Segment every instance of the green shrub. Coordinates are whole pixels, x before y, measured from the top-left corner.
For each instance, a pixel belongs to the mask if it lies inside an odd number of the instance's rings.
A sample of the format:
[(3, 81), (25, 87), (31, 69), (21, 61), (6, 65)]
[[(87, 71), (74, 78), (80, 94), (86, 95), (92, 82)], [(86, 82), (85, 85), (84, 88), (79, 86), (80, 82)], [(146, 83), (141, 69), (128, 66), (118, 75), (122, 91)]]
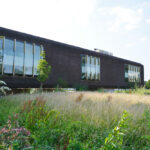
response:
[[(74, 102), (62, 104), (61, 103), (57, 108), (50, 98), (47, 102), (42, 96), (36, 95), (33, 99), (33, 95), (29, 95), (28, 100), (24, 100), (24, 102), (19, 102), (22, 101), (20, 97), (18, 102), (15, 98), (15, 102), (11, 97), (12, 100), (0, 100), (0, 149), (30, 149), (47, 150), (45, 149), (56, 150), (98, 150), (98, 149), (105, 150), (120, 150), (145, 149), (149, 149), (150, 145), (150, 111), (146, 104), (141, 105), (140, 103), (133, 104), (127, 107), (128, 111), (130, 111), (132, 115), (130, 115), (126, 112), (123, 113), (122, 118), (121, 116), (123, 107), (121, 110), (114, 113), (114, 111), (120, 108), (112, 107), (113, 96), (106, 94), (105, 99), (103, 96), (104, 103), (100, 101), (95, 102), (88, 100), (83, 100), (83, 94), (80, 94)], [(147, 108), (143, 115), (135, 117), (136, 112), (135, 110), (139, 111), (139, 108), (143, 110)], [(99, 102), (102, 107), (97, 107)], [(19, 131), (19, 135), (18, 133), (16, 137), (16, 131)], [(7, 117), (11, 114), (11, 118)], [(12, 115), (14, 111), (15, 115)], [(59, 101), (54, 101), (57, 103)], [(17, 109), (15, 108), (17, 105)], [(141, 114), (143, 113), (141, 110)], [(5, 120), (9, 120), (8, 122)]]
[(97, 91), (101, 93), (104, 93), (105, 91), (106, 90), (102, 88), (98, 88)]
[(145, 85), (146, 90), (147, 89), (150, 89), (150, 80), (148, 80)]
[(19, 122), (15, 119), (17, 119), (18, 115), (14, 115), (14, 119), (12, 122), (12, 118), (9, 119), (7, 123), (0, 131), (0, 149), (11, 149), (16, 150), (28, 148), (31, 146), (30, 143), (30, 133), (26, 128), (22, 127), (20, 127)]
[(6, 124), (8, 120), (8, 117), (13, 115), (15, 113), (19, 111), (20, 107), (20, 102), (19, 102), (15, 100), (7, 100), (7, 97), (4, 97), (0, 99), (0, 126), (2, 126)]
[(108, 137), (105, 138), (105, 142), (104, 146), (101, 147), (100, 150), (122, 150), (123, 148), (123, 138), (125, 134), (126, 130), (125, 130), (128, 126), (127, 120), (130, 118), (128, 118), (128, 114), (125, 110), (121, 118), (121, 119), (118, 124), (112, 131), (108, 136)]
[(72, 86), (74, 87), (72, 88), (74, 88), (78, 91), (87, 91), (88, 90), (88, 86), (86, 85), (76, 84)]
[(62, 88), (67, 88), (68, 86), (67, 82), (61, 78), (58, 78), (57, 83), (58, 86)]

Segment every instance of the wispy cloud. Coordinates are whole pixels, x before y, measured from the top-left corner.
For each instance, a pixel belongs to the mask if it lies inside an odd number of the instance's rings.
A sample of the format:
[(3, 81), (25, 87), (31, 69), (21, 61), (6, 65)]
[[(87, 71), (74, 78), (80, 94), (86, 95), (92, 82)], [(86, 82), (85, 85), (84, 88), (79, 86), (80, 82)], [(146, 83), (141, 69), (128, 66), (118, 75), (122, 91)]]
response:
[(125, 46), (128, 48), (137, 46), (136, 45), (136, 42), (131, 42), (133, 43), (129, 43)]
[(145, 21), (149, 24), (150, 24), (150, 18)]
[(142, 8), (134, 9), (130, 8), (126, 8), (119, 6), (111, 8), (110, 7), (104, 8), (102, 8), (100, 9), (101, 15), (105, 15), (107, 17), (111, 17), (111, 20), (109, 22), (110, 26), (109, 24), (108, 31), (114, 32), (124, 30), (132, 30), (137, 28), (142, 20), (143, 13), (143, 9)]
[(143, 37), (139, 40), (142, 42), (146, 42), (148, 40), (147, 37)]

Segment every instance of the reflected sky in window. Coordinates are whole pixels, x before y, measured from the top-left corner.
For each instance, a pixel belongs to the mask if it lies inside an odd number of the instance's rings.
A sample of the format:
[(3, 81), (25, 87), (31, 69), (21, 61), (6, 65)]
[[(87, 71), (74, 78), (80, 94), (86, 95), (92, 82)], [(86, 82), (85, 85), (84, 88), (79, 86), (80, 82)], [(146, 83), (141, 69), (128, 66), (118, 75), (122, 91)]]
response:
[(3, 59), (4, 63), (4, 73), (8, 74), (12, 74), (13, 72), (13, 65), (14, 51), (14, 40), (8, 39), (6, 37), (5, 41), (4, 54), (4, 61)]
[(23, 74), (23, 70), (24, 58), (24, 42), (16, 40), (16, 44), (15, 57), (15, 74)]
[(32, 75), (33, 63), (33, 45), (29, 43), (26, 43), (25, 57), (25, 74), (28, 75)]

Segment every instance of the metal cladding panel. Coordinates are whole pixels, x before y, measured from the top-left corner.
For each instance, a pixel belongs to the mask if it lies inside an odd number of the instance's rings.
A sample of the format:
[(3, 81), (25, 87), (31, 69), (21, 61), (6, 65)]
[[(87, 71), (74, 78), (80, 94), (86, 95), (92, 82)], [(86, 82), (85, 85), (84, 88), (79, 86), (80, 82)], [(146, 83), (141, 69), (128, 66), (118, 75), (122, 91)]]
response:
[[(11, 38), (29, 42), (33, 43), (37, 43), (43, 45), (46, 53), (46, 58), (48, 62), (52, 67), (52, 69), (51, 73), (48, 78), (44, 84), (44, 87), (55, 87), (57, 84), (58, 79), (61, 78), (67, 82), (70, 87), (71, 87), (76, 84), (86, 85), (90, 88), (96, 88), (101, 87), (108, 88), (112, 88), (127, 87), (127, 83), (125, 82), (124, 75), (124, 64), (130, 64), (134, 65), (139, 66), (143, 69), (141, 69), (141, 74), (142, 80), (141, 85), (145, 84), (144, 83), (144, 68), (142, 64), (130, 61), (112, 56), (108, 56), (94, 51), (92, 51), (78, 47), (69, 45), (62, 43), (46, 39), (15, 31), (3, 28), (0, 28), (0, 35), (6, 36)], [(100, 57), (100, 81), (81, 80), (81, 54), (83, 54), (93, 56)], [(8, 76), (4, 75), (0, 78), (3, 80), (12, 88), (24, 88), (39, 87), (39, 83), (35, 78), (24, 76), (26, 77), (20, 76)]]

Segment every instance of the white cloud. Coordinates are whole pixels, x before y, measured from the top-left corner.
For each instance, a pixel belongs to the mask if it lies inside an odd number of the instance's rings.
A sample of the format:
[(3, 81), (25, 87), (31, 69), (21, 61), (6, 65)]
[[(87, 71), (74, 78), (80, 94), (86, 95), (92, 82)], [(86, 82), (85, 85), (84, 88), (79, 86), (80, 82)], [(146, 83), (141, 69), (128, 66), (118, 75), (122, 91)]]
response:
[[(12, 1), (8, 0), (4, 0), (6, 1), (1, 1), (1, 12), (5, 12), (3, 13), (5, 14), (1, 15), (1, 19), (0, 26), (1, 26), (12, 29), (29, 33), (41, 36), (58, 40), (63, 41), (65, 37), (69, 36), (70, 32), (71, 31), (76, 30), (76, 28), (80, 26), (83, 27), (88, 24), (94, 10), (95, 4), (95, 0), (42, 0), (44, 1), (38, 0), (14, 0)], [(61, 36), (62, 34), (63, 38)]]
[(146, 1), (142, 2), (144, 3), (140, 3), (140, 7), (145, 8), (149, 8), (150, 6), (150, 2)]
[(136, 45), (136, 43), (134, 42), (133, 43), (129, 43), (125, 46), (128, 48), (137, 46)]
[(142, 42), (144, 42), (148, 40), (147, 37), (143, 37), (139, 40)]
[(146, 21), (149, 25), (150, 23), (150, 19), (147, 19)]
[(143, 9), (139, 8), (138, 9), (126, 8), (118, 6), (116, 7), (112, 7), (114, 8), (109, 7), (105, 8), (102, 8), (98, 11), (100, 11), (100, 15), (106, 15), (104, 16), (110, 18), (109, 23), (109, 25), (108, 30), (112, 32), (124, 30), (131, 30), (136, 29), (139, 25), (142, 19), (143, 13)]

